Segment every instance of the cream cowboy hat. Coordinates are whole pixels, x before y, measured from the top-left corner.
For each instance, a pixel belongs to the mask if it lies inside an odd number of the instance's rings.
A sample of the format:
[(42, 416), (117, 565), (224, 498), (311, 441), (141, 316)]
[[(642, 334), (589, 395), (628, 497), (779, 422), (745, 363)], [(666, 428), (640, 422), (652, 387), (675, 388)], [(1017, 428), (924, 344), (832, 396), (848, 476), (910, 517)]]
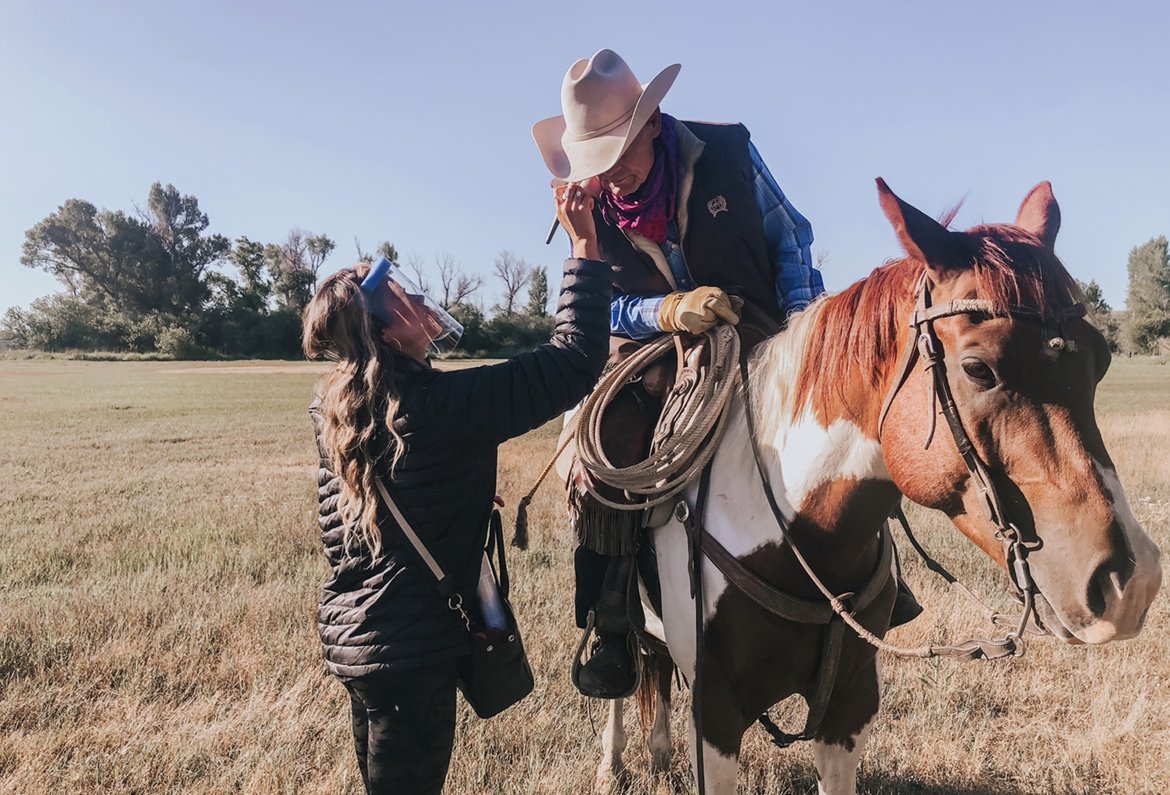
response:
[(561, 97), (564, 114), (537, 122), (532, 129), (533, 137), (548, 168), (555, 178), (568, 182), (575, 182), (604, 173), (618, 161), (671, 87), (681, 67), (680, 63), (668, 66), (648, 83), (641, 86), (627, 63), (613, 50), (601, 49), (589, 59), (580, 59), (570, 67), (563, 80)]

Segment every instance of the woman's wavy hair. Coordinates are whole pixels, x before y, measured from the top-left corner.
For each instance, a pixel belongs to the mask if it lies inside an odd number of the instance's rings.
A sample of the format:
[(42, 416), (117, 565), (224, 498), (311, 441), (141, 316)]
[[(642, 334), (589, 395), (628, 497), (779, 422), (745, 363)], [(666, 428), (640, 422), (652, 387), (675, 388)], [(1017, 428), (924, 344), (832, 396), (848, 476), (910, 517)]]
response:
[[(341, 481), (338, 507), (345, 524), (343, 543), (348, 551), (354, 532), (376, 556), (381, 550), (381, 535), (376, 520), (379, 498), (375, 483), (377, 459), (389, 453), (391, 470), (403, 453), (403, 441), (392, 425), (400, 402), (395, 386), (393, 349), (381, 339), (382, 323), (370, 314), (360, 285), (370, 266), (364, 262), (326, 277), (304, 311), (302, 344), (305, 355), (310, 359), (325, 358), (335, 362), (337, 366), (318, 383), (319, 413), (323, 420), (322, 440), (331, 468)], [(375, 449), (381, 425), (389, 433), (393, 450)]]

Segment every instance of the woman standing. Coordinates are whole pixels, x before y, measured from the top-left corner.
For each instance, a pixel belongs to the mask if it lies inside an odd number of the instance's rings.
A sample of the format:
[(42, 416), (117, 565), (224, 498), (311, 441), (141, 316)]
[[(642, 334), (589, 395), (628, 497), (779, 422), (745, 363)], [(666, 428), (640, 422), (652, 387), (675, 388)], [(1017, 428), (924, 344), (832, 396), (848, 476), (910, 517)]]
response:
[(322, 379), (311, 409), (320, 456), (318, 521), (332, 574), (322, 590), (317, 619), (327, 667), (350, 692), (355, 750), (367, 793), (436, 793), (442, 790), (452, 750), (455, 721), (456, 659), (470, 651), (469, 631), (436, 590), (436, 583), (378, 497), (375, 480), (382, 477), (402, 513), (463, 594), (474, 595), (496, 485), (497, 445), (551, 420), (584, 397), (596, 381), (606, 360), (611, 279), (609, 266), (598, 260), (591, 199), (575, 185), (557, 191), (558, 216), (572, 238), (574, 258), (566, 261), (552, 342), (495, 366), (447, 372), (432, 369), (426, 354), (456, 334), (448, 315), (408, 285), (394, 267), (344, 269), (326, 279), (305, 311), (303, 344), (306, 356), (335, 360), (336, 368)]

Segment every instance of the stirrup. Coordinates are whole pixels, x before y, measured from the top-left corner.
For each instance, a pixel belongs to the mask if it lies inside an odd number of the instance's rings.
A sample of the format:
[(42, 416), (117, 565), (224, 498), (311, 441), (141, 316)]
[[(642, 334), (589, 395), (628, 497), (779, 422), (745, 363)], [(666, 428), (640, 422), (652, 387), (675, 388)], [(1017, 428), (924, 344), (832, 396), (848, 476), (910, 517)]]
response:
[(629, 641), (633, 647), (629, 651), (635, 674), (633, 686), (626, 692), (616, 695), (609, 696), (591, 695), (585, 692), (581, 684), (580, 677), (583, 666), (587, 662), (584, 658), (584, 653), (590, 638), (595, 634), (596, 612), (591, 609), (588, 614), (586, 625), (582, 632), (581, 637), (574, 653), (571, 668), (571, 681), (578, 692), (587, 697), (616, 699), (630, 697), (638, 690), (642, 683), (643, 677), (643, 668), (639, 660), (639, 650), (637, 646), (636, 633), (632, 631), (628, 633)]

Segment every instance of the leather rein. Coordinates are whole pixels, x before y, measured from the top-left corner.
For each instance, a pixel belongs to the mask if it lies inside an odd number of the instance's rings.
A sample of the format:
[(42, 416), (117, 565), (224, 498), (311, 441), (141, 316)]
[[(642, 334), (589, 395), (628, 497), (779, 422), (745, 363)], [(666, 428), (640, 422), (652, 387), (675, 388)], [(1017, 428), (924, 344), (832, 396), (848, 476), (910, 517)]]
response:
[[(1086, 306), (1079, 302), (1053, 314), (1045, 315), (1030, 307), (1005, 306), (983, 299), (959, 299), (937, 305), (932, 303), (927, 275), (925, 270), (918, 282), (914, 309), (909, 318), (909, 335), (896, 378), (883, 403), (878, 422), (878, 438), (880, 442), (888, 411), (920, 357), (923, 362), (923, 369), (930, 373), (931, 406), (937, 405), (938, 411), (931, 410), (931, 423), (923, 449), (928, 449), (933, 439), (937, 412), (943, 415), (965, 467), (984, 501), (989, 520), (996, 529), (995, 536), (1004, 547), (1006, 567), (1012, 586), (1024, 604), (1016, 630), (999, 639), (982, 640), (983, 652), (975, 657), (1022, 656), (1025, 650), (1023, 636), (1030, 622), (1037, 628), (1035, 599), (1039, 592), (1030, 571), (1027, 554), (1041, 547), (1040, 539), (1025, 539), (1019, 528), (1009, 518), (999, 491), (964, 427), (946, 374), (945, 353), (934, 329), (934, 321), (940, 318), (961, 315), (1000, 317), (1040, 322), (1043, 338), (1051, 349), (1058, 352), (1069, 346), (1063, 330), (1064, 322), (1086, 316)], [(915, 548), (933, 570), (939, 571), (914, 538), (899, 505), (896, 513)], [(953, 583), (953, 579), (944, 570), (939, 572)], [(947, 650), (955, 647), (939, 647), (937, 651)], [(958, 647), (969, 647), (970, 641)]]
[[(917, 284), (915, 307), (909, 318), (909, 337), (896, 378), (885, 398), (879, 418), (878, 440), (889, 409), (920, 357), (931, 378), (932, 419), (925, 447), (933, 440), (936, 413), (942, 412), (968, 473), (984, 499), (997, 539), (1003, 544), (1010, 582), (1024, 604), (1014, 630), (998, 638), (974, 638), (954, 645), (907, 648), (891, 645), (861, 625), (854, 617), (882, 591), (891, 577), (892, 538), (885, 523), (880, 533), (879, 562), (869, 580), (856, 593), (834, 594), (813, 571), (791, 537), (789, 523), (778, 505), (760, 449), (751, 403), (747, 363), (740, 361), (740, 377), (749, 436), (762, 488), (781, 536), (804, 571), (826, 601), (812, 602), (787, 595), (749, 569), (702, 527), (710, 465), (704, 469), (694, 510), (682, 498), (675, 505), (675, 518), (683, 524), (689, 539), (692, 595), (696, 602), (696, 649), (693, 706), (697, 732), (702, 737), (698, 685), (702, 645), (703, 590), (700, 569), (702, 557), (706, 555), (727, 580), (763, 609), (784, 619), (800, 623), (827, 624), (821, 667), (803, 732), (795, 735), (782, 732), (765, 715), (759, 719), (776, 744), (782, 747), (814, 737), (823, 718), (834, 683), (841, 644), (841, 630), (845, 624), (870, 645), (897, 656), (923, 658), (950, 657), (966, 661), (1023, 656), (1025, 632), (1046, 634), (1029, 626), (1037, 627), (1035, 599), (1039, 592), (1030, 571), (1028, 553), (1040, 547), (1040, 539), (1028, 540), (1006, 514), (1000, 494), (964, 427), (946, 375), (943, 349), (932, 324), (939, 318), (958, 315), (977, 315), (1039, 321), (1048, 346), (1058, 352), (1067, 346), (1062, 329), (1064, 321), (1085, 316), (1086, 307), (1080, 302), (1052, 316), (1027, 307), (1002, 306), (983, 299), (961, 299), (933, 306), (925, 271)], [(900, 506), (896, 512), (911, 541), (928, 566), (954, 585), (958, 582), (928, 556), (911, 533)], [(703, 791), (703, 752), (697, 748), (698, 778)]]

